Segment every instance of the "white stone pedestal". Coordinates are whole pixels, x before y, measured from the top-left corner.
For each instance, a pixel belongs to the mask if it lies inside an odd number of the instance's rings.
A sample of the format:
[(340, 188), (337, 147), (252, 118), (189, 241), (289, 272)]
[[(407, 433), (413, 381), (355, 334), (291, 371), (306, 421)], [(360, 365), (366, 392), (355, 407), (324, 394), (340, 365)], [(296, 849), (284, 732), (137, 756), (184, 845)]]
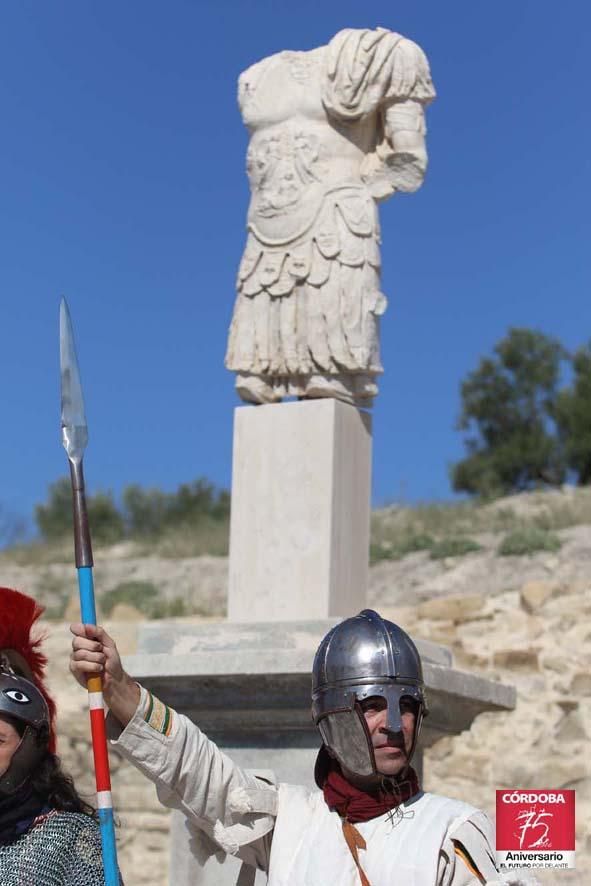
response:
[(235, 409), (230, 547), (228, 616), (231, 621), (262, 621), (349, 616), (365, 607), (368, 578), (371, 475), (371, 420), (369, 414), (334, 399), (324, 399)]

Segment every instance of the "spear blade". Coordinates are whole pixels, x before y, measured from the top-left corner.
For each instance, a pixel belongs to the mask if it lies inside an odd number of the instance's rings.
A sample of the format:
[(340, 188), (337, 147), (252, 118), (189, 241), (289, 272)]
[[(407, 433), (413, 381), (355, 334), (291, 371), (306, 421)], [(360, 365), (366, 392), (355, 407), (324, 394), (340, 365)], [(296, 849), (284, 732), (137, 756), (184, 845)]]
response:
[(61, 384), (61, 419), (62, 441), (70, 462), (81, 462), (88, 440), (88, 433), (80, 375), (70, 314), (65, 298), (61, 298), (60, 307), (60, 362)]

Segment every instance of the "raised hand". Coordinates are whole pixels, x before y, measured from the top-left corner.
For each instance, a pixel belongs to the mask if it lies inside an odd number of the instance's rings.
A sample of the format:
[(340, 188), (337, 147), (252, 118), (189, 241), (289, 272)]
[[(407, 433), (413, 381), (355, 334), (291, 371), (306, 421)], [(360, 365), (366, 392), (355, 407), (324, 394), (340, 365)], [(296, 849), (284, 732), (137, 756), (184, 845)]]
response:
[(120, 656), (114, 641), (102, 627), (88, 624), (75, 623), (69, 627), (74, 637), (72, 643), (72, 652), (70, 658), (70, 671), (80, 685), (86, 688), (87, 678), (100, 675), (103, 683), (103, 693), (105, 701), (116, 718), (124, 725), (128, 723), (136, 710), (140, 697), (140, 688), (123, 669)]

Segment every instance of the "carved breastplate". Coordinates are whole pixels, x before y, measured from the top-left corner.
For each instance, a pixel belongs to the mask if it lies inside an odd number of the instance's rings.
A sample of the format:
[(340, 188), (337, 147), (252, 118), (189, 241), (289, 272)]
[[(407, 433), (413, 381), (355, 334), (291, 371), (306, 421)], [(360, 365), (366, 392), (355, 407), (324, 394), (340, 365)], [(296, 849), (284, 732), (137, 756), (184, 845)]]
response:
[(255, 141), (248, 150), (247, 167), (252, 189), (252, 196), (248, 218), (249, 227), (263, 240), (281, 242), (298, 236), (310, 227), (318, 213), (326, 190), (327, 167), (321, 158), (321, 143), (317, 134), (306, 132), (305, 127), (285, 123), (281, 128)]
[(308, 231), (318, 216), (327, 192), (337, 187), (361, 185), (360, 169), (365, 147), (358, 138), (362, 125), (352, 121), (345, 129), (327, 116), (321, 97), (322, 60), (325, 47), (310, 52), (296, 53), (283, 52), (262, 61), (240, 76), (239, 97), (243, 117), (252, 134), (247, 156), (247, 168), (251, 189), (251, 199), (248, 216), (248, 227), (262, 243), (280, 246), (297, 239)]

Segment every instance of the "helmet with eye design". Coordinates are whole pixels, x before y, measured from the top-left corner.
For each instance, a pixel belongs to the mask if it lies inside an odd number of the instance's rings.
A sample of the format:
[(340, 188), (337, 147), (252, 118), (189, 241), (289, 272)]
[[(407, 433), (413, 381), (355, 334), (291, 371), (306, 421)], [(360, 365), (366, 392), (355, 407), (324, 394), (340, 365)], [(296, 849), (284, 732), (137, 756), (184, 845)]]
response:
[(7, 656), (0, 654), (0, 718), (22, 725), (22, 736), (7, 769), (0, 778), (0, 799), (4, 796), (14, 794), (25, 782), (37, 765), (49, 751), (50, 715), (48, 705), (42, 693), (33, 683), (14, 671)]

